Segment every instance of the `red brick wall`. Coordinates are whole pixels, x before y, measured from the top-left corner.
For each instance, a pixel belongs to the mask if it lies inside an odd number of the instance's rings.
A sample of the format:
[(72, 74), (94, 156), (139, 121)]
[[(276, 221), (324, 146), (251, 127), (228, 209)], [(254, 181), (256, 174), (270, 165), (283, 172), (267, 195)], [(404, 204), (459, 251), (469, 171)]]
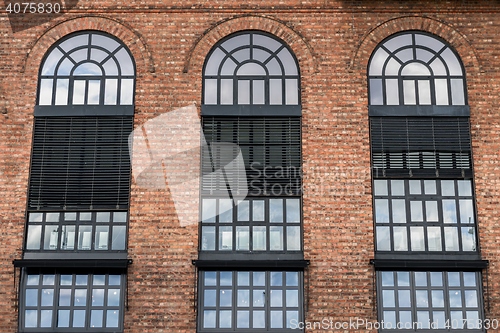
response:
[[(490, 319), (500, 319), (500, 249), (497, 243), (500, 236), (500, 158), (499, 154), (500, 116), (500, 27), (498, 1), (297, 1), (166, 1), (79, 1), (74, 9), (49, 21), (31, 16), (30, 22), (6, 16), (3, 6), (0, 16), (0, 237), (0, 331), (8, 333), (17, 330), (17, 274), (14, 281), (13, 259), (21, 259), (34, 106), (36, 97), (38, 68), (44, 54), (53, 42), (71, 32), (88, 29), (103, 30), (120, 38), (131, 50), (137, 64), (136, 126), (170, 110), (201, 101), (201, 71), (206, 54), (220, 38), (238, 30), (257, 29), (273, 33), (287, 42), (298, 57), (302, 73), (304, 200), (304, 251), (311, 264), (307, 272), (307, 321), (347, 321), (353, 317), (376, 321), (372, 268), (368, 263), (373, 256), (373, 232), (367, 104), (366, 69), (370, 53), (381, 40), (393, 33), (408, 29), (424, 30), (439, 35), (456, 48), (466, 67), (472, 132), (480, 242), (483, 258), (491, 261), (488, 273), (489, 288), (485, 301)], [(149, 190), (132, 184), (129, 256), (134, 262), (129, 269), (129, 309), (125, 316), (126, 333), (195, 332), (196, 322), (194, 285), (196, 272), (190, 261), (197, 258), (197, 225), (180, 226), (169, 190)], [(29, 29), (22, 29), (22, 24), (30, 24)]]

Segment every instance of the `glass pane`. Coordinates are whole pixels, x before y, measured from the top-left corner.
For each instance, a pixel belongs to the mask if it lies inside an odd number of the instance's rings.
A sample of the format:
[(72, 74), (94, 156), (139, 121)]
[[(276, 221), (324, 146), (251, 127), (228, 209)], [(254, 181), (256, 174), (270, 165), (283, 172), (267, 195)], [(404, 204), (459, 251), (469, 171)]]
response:
[(481, 325), (482, 321), (480, 323), (479, 318), (479, 312), (477, 311), (466, 311), (466, 323), (467, 321), (466, 327), (469, 329), (477, 329), (482, 328), (480, 327), (484, 325)]
[(52, 310), (41, 310), (40, 313), (40, 327), (51, 327), (52, 325)]
[(104, 289), (93, 289), (92, 292), (92, 306), (103, 306), (104, 304)]
[(279, 251), (283, 250), (283, 227), (279, 226), (271, 226), (270, 229), (270, 250), (273, 251)]
[(220, 286), (232, 286), (232, 272), (220, 272)]
[(126, 235), (126, 226), (113, 226), (112, 231), (113, 231), (112, 238), (112, 250), (125, 250), (126, 246), (125, 247)]
[(444, 295), (443, 290), (433, 290), (431, 291), (432, 299), (432, 307), (435, 308), (439, 308), (444, 307)]
[(42, 289), (41, 298), (41, 306), (51, 306), (53, 305), (54, 297), (54, 290), (52, 289)]
[(299, 223), (300, 221), (300, 200), (298, 199), (286, 199), (286, 221), (288, 222), (295, 223), (293, 222)]
[(377, 248), (377, 251), (390, 251), (391, 249), (390, 232), (390, 228), (388, 227), (376, 227)]
[(132, 105), (133, 103), (134, 91), (134, 80), (132, 79), (122, 79), (121, 88), (120, 106), (121, 105)]
[(237, 320), (236, 327), (239, 328), (249, 328), (250, 326), (250, 324), (249, 319), (250, 319), (249, 315), (249, 311), (237, 311)]
[(383, 290), (382, 293), (382, 306), (386, 308), (389, 307), (395, 307), (395, 299), (394, 290)]
[(283, 222), (283, 199), (271, 199), (269, 200), (270, 210), (270, 222)]
[(285, 80), (286, 88), (286, 105), (298, 105), (299, 95), (298, 83), (297, 79), (287, 79)]
[(265, 301), (265, 291), (263, 290), (253, 290), (253, 307), (264, 307)]
[(76, 231), (75, 233), (76, 228), (74, 225), (70, 226), (63, 225), (65, 226), (62, 226), (61, 241), (60, 239), (61, 245), (61, 249), (66, 250), (73, 250), (75, 246), (75, 241)]
[(388, 223), (389, 221), (389, 213), (388, 200), (386, 199), (375, 199), (375, 218), (377, 223)]
[(109, 275), (108, 280), (108, 285), (112, 286), (116, 285), (120, 285), (121, 276), (119, 275)]
[(74, 294), (74, 306), (86, 306), (86, 300), (87, 290), (85, 289), (75, 289)]
[(388, 329), (395, 328), (396, 326), (396, 316), (395, 311), (383, 311), (383, 317), (384, 323), (383, 327)]
[(475, 229), (472, 227), (464, 227), (466, 228), (461, 228), (462, 242), (462, 250), (465, 251), (476, 251), (476, 244)]
[(446, 227), (444, 228), (445, 234), (445, 250), (448, 251), (457, 251), (459, 250), (458, 241), (458, 235), (457, 228), (453, 227)]
[(100, 94), (100, 87), (101, 81), (97, 80), (89, 80), (88, 83), (89, 87), (88, 88), (88, 98), (87, 103), (90, 105), (97, 105), (99, 104)]
[(280, 79), (270, 79), (269, 81), (270, 87), (270, 91), (269, 96), (271, 105), (281, 105), (283, 104), (282, 97), (282, 80)]
[(74, 310), (73, 313), (73, 322), (72, 327), (85, 327), (85, 316), (86, 310)]
[(257, 105), (261, 105), (265, 103), (265, 99), (264, 82), (263, 80), (253, 80), (253, 90), (252, 103)]
[(238, 104), (250, 104), (250, 81), (248, 80), (239, 80), (238, 83)]
[(446, 324), (445, 313), (444, 311), (433, 311), (433, 324), (436, 329), (442, 329), (446, 328)]
[(418, 80), (418, 89), (419, 105), (431, 105), (431, 96), (430, 85), (430, 81), (426, 80)]
[(421, 194), (421, 184), (420, 180), (410, 180), (409, 183), (410, 194)]
[(411, 80), (403, 80), (404, 103), (404, 105), (416, 105), (416, 98), (415, 85), (415, 81)]
[(271, 290), (270, 305), (272, 307), (282, 307), (283, 305), (283, 295), (282, 290)]
[(58, 226), (54, 225), (46, 225), (45, 227), (44, 240), (44, 250), (56, 250), (58, 245)]
[(441, 229), (440, 227), (429, 227), (427, 228), (428, 240), (428, 250), (431, 251), (442, 251)]
[[(249, 307), (250, 305), (250, 291), (248, 290), (243, 290), (239, 289), (237, 293), (237, 306), (240, 307)], [(207, 306), (206, 301), (205, 302), (205, 306)], [(205, 293), (207, 292), (206, 290)]]
[(442, 277), (442, 273), (440, 272), (430, 272), (431, 286), (443, 286)]
[(465, 105), (465, 100), (464, 89), (463, 80), (461, 79), (451, 79), (452, 102), (452, 105)]
[(108, 294), (107, 305), (110, 306), (119, 306), (120, 304), (120, 289), (108, 289)]
[(422, 222), (423, 220), (422, 202), (420, 201), (412, 201), (410, 202), (411, 216), (411, 221), (414, 222)]
[(207, 286), (216, 286), (217, 284), (216, 272), (205, 272), (204, 274), (205, 276), (204, 281), (204, 285)]
[(97, 226), (96, 228), (95, 241), (95, 249), (98, 250), (107, 250), (108, 248), (108, 243), (109, 227), (107, 226)]
[(75, 105), (84, 105), (85, 103), (85, 96), (87, 81), (83, 80), (74, 80), (73, 85), (74, 83), (73, 94), (73, 99), (72, 103)]
[(202, 222), (215, 222), (216, 210), (216, 199), (202, 199)]
[(456, 211), (455, 200), (442, 200), (443, 210), (443, 219), (444, 223), (457, 223), (457, 218)]
[(462, 311), (450, 311), (451, 325), (452, 329), (463, 329), (464, 327), (464, 323), (463, 319)]
[(286, 290), (286, 307), (297, 307), (299, 306), (298, 295), (298, 290)]
[(422, 307), (426, 308), (429, 307), (428, 291), (426, 290), (417, 290), (415, 291), (416, 295), (416, 306), (418, 307)]
[(460, 222), (463, 223), (475, 223), (474, 214), (473, 204), (472, 200), (466, 199), (468, 200), (459, 200), (460, 214)]
[(219, 245), (218, 249), (221, 250), (228, 250), (228, 251), (232, 250), (232, 238), (233, 234), (231, 226), (220, 226), (219, 229)]
[(67, 105), (68, 103), (68, 94), (69, 80), (67, 79), (58, 79), (57, 81), (55, 105)]
[(398, 293), (398, 305), (400, 308), (411, 307), (411, 303), (410, 292), (409, 290), (399, 290)]
[(249, 221), (249, 201), (247, 200), (239, 200), (238, 203), (237, 207), (238, 215), (237, 220), (240, 221)]
[(406, 223), (406, 201), (403, 199), (393, 199), (392, 202), (392, 211), (393, 223)]
[(26, 290), (25, 301), (25, 305), (28, 306), (37, 306), (38, 304), (38, 289), (28, 289)]
[(298, 226), (288, 226), (286, 227), (287, 235), (286, 233), (287, 241), (287, 251), (300, 251), (301, 249), (301, 240), (300, 227)]
[(71, 289), (60, 289), (59, 294), (59, 306), (70, 306), (71, 300)]
[(221, 89), (220, 94), (220, 104), (225, 105), (232, 105), (233, 103), (233, 80), (229, 79), (224, 79), (220, 80)]
[(459, 180), (457, 181), (458, 191), (458, 195), (461, 196), (472, 196), (472, 194), (471, 181), (467, 180)]
[(475, 290), (466, 290), (465, 292), (464, 290), (465, 296), (465, 307), (470, 308), (474, 308), (478, 307), (478, 300), (477, 291)]
[(427, 201), (425, 202), (426, 216), (426, 221), (429, 222), (439, 222), (438, 209), (437, 201)]
[(409, 286), (410, 284), (410, 276), (409, 272), (397, 272), (397, 285), (400, 286)]
[(204, 104), (210, 105), (214, 105), (217, 104), (217, 80), (215, 79), (205, 79), (204, 92)]
[(413, 326), (412, 320), (411, 311), (399, 311), (399, 315), (400, 317), (399, 321), (402, 328), (407, 329), (411, 329)]
[(237, 226), (236, 229), (236, 250), (239, 251), (247, 251), (250, 249), (249, 246), (249, 227), (247, 226)]
[(91, 310), (91, 318), (90, 327), (102, 327), (103, 325), (103, 310)]
[(264, 201), (262, 200), (254, 200), (252, 201), (253, 207), (253, 216), (252, 220), (255, 221), (264, 221)]
[(429, 311), (417, 311), (417, 321), (422, 324), (421, 327), (425, 329), (429, 329), (430, 327), (430, 320), (429, 315), (430, 317)]
[(370, 84), (370, 88), (369, 92), (370, 96), (370, 105), (383, 105), (382, 79), (371, 79), (369, 80)]
[(253, 236), (252, 246), (254, 251), (265, 251), (267, 247), (266, 246), (266, 227), (264, 226), (254, 226), (252, 230)]
[(105, 82), (105, 89), (104, 104), (107, 105), (116, 105), (117, 103), (117, 94), (118, 80), (116, 79), (106, 79)]
[(464, 284), (464, 286), (469, 287), (475, 287), (477, 286), (476, 281), (476, 273), (472, 272), (463, 272)]
[(415, 285), (418, 286), (427, 286), (427, 273), (425, 272), (416, 272), (414, 273), (415, 281)]
[(424, 236), (424, 231), (423, 227), (412, 227), (410, 228), (411, 242), (411, 250), (414, 251), (425, 251)]
[(283, 326), (283, 312), (281, 311), (270, 311), (271, 323), (271, 328), (282, 328)]
[(233, 221), (232, 214), (232, 208), (233, 208), (231, 199), (219, 199), (219, 222), (231, 222)]
[(204, 310), (203, 313), (203, 327), (206, 328), (216, 328), (216, 311), (214, 310)]
[(253, 272), (253, 286), (265, 286), (266, 284), (265, 276), (265, 272)]
[(461, 308), (462, 306), (461, 290), (450, 290), (449, 293), (449, 297), (450, 307), (453, 308)]
[(119, 310), (107, 310), (106, 319), (106, 327), (119, 327)]
[(224, 307), (228, 307), (232, 306), (232, 290), (220, 290), (219, 301), (219, 306)]
[(394, 251), (408, 251), (407, 229), (406, 227), (405, 227), (395, 227), (393, 228), (394, 236)]
[(265, 328), (266, 318), (266, 313), (263, 311), (253, 311), (253, 320), (252, 325), (253, 323), (253, 328)]
[(387, 182), (386, 180), (374, 180), (374, 195), (379, 195), (383, 196), (388, 195)]
[[(399, 105), (399, 93), (398, 80), (396, 79), (387, 79), (386, 82), (386, 100), (387, 98), (386, 104), (389, 105)], [(393, 62), (397, 64), (395, 61)]]
[(202, 228), (202, 232), (201, 249), (204, 250), (215, 250), (215, 227), (211, 227), (203, 226)]
[(448, 285), (454, 287), (458, 287), (461, 285), (460, 280), (460, 272), (448, 272)]
[(219, 312), (219, 327), (222, 328), (231, 328), (232, 316), (232, 311), (228, 311), (224, 310)]
[(26, 244), (26, 249), (29, 250), (38, 250), (40, 249), (41, 241), (41, 234), (42, 226), (40, 225), (30, 225), (29, 227), (28, 225), (28, 230)]
[(57, 327), (69, 327), (70, 317), (70, 310), (58, 310)]
[(91, 249), (92, 237), (92, 226), (81, 226), (79, 227), (78, 238), (78, 250), (89, 250)]
[(383, 271), (382, 273), (381, 271), (382, 282), (382, 286), (394, 286), (394, 276), (393, 272), (387, 272)]
[(240, 286), (249, 286), (250, 284), (250, 273), (248, 272), (238, 272), (237, 279), (237, 285)]
[(38, 313), (38, 311), (36, 310), (25, 310), (25, 323), (24, 327), (28, 328), (33, 327), (37, 327)]

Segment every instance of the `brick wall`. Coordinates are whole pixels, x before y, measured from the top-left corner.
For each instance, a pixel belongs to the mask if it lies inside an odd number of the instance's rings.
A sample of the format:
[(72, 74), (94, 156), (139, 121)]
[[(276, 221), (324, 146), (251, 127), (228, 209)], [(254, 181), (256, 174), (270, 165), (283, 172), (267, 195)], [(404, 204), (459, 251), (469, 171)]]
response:
[[(20, 259), (23, 240), (34, 104), (36, 99), (38, 67), (46, 50), (59, 38), (75, 31), (90, 29), (103, 30), (120, 38), (131, 49), (137, 65), (136, 126), (166, 112), (201, 101), (201, 71), (206, 54), (219, 39), (232, 32), (248, 29), (262, 30), (275, 34), (289, 44), (299, 60), (302, 74), (304, 201), (304, 254), (312, 262), (306, 273), (307, 321), (345, 321), (356, 317), (376, 321), (374, 272), (368, 261), (374, 256), (366, 77), (366, 70), (370, 53), (382, 39), (400, 30), (415, 29), (434, 33), (445, 39), (458, 51), (466, 68), (472, 131), (479, 232), (482, 257), (490, 261), (485, 304), (488, 319), (500, 319), (499, 203), (500, 191), (500, 114), (496, 110), (500, 105), (500, 29), (498, 1), (295, 1), (150, 1), (80, 1), (68, 13), (52, 17), (34, 15), (25, 19), (6, 14), (3, 5), (0, 15), (0, 278), (0, 332), (17, 332), (17, 292), (19, 275), (12, 266), (12, 259)], [(148, 189), (132, 183), (129, 256), (134, 261), (129, 270), (128, 310), (125, 316), (126, 333), (195, 332), (196, 324), (195, 299), (195, 270), (190, 260), (197, 258), (198, 225), (180, 225), (169, 189)], [(192, 214), (198, 214), (197, 205), (193, 205)]]

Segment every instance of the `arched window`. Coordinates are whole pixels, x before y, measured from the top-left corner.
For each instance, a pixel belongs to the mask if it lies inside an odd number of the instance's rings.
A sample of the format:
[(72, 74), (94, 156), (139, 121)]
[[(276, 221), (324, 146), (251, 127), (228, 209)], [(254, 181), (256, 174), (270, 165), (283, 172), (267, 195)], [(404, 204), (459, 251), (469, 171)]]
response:
[(19, 312), (19, 332), (85, 332), (94, 329), (104, 332), (123, 332), (124, 301), (127, 259), (127, 229), (131, 171), (128, 144), (128, 137), (133, 128), (135, 67), (131, 53), (121, 41), (103, 32), (86, 31), (72, 34), (56, 42), (43, 59), (39, 76), (39, 91), (34, 116), (33, 142), (28, 197), (26, 231), (22, 260), (17, 260), (14, 265), (22, 267)]
[(438, 38), (425, 33), (415, 31), (398, 34), (388, 38), (379, 45), (372, 55), (369, 67), (370, 105), (467, 105), (465, 78), (463, 66), (457, 55), (445, 42)]
[(234, 106), (239, 105), (240, 114), (247, 111), (246, 115), (254, 114), (263, 115), (275, 115), (280, 111), (288, 115), (300, 115), (300, 78), (297, 60), (285, 44), (273, 36), (257, 32), (245, 32), (230, 36), (222, 41), (210, 52), (205, 63), (203, 74), (204, 89), (203, 100), (203, 110), (206, 115), (216, 112), (220, 114), (224, 110), (235, 116)]
[[(206, 145), (202, 151), (202, 168), (199, 260), (195, 261), (200, 270), (199, 279), (200, 291), (198, 332), (209, 332), (215, 329), (219, 332), (258, 330), (284, 332), (293, 331), (293, 321), (303, 321), (303, 269), (307, 264), (303, 257), (302, 242), (301, 167), (301, 130), (300, 81), (298, 62), (288, 46), (281, 40), (267, 33), (256, 31), (245, 31), (228, 36), (215, 45), (207, 57), (203, 72), (202, 128)], [(240, 153), (245, 163), (241, 168), (226, 168), (235, 164), (230, 157)], [(238, 302), (230, 302), (226, 295), (239, 295)], [(245, 198), (235, 198), (235, 193), (249, 193)], [(216, 301), (214, 295), (225, 295)]]
[[(388, 37), (373, 52), (368, 68), (369, 100), (375, 236), (375, 258), (373, 262), (377, 271), (377, 298), (379, 321), (386, 323), (380, 332), (393, 331), (397, 327), (411, 327), (418, 322), (417, 330), (444, 329), (449, 322), (484, 318), (484, 309), (481, 288), (481, 269), (486, 267), (480, 256), (478, 244), (473, 176), (471, 139), (464, 67), (456, 52), (442, 39), (427, 33), (416, 31), (407, 31)], [(452, 324), (452, 329), (478, 328), (470, 325), (463, 326)], [(461, 295), (467, 295), (467, 302), (457, 301)]]
[(65, 38), (56, 45), (52, 49), (45, 58), (40, 73), (40, 86), (37, 104), (43, 106), (76, 105), (132, 105), (134, 94), (135, 68), (134, 62), (128, 49), (117, 39), (108, 35), (97, 32), (84, 32)]

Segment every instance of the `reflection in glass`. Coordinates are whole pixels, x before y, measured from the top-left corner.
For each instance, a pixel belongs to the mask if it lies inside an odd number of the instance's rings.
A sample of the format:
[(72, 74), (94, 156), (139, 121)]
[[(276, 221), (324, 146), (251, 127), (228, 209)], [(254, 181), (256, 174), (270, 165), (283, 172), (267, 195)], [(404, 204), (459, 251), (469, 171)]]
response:
[(441, 232), (441, 228), (439, 227), (429, 227), (427, 228), (428, 242), (428, 250), (431, 251), (442, 251)]
[(103, 325), (103, 310), (91, 310), (91, 319), (90, 326), (93, 327), (102, 327)]
[(287, 234), (286, 233), (287, 241), (287, 251), (299, 251), (301, 248), (301, 240), (300, 227), (298, 226), (289, 226), (286, 228)]
[(382, 280), (382, 286), (394, 286), (394, 277), (393, 272), (389, 272), (383, 271), (381, 272)]
[(118, 327), (119, 325), (119, 310), (107, 310), (106, 319), (106, 327)]
[(458, 251), (459, 249), (457, 228), (453, 227), (446, 227), (444, 228), (445, 238), (445, 250), (448, 251)]
[(444, 223), (457, 223), (457, 218), (456, 211), (455, 200), (442, 200), (443, 210), (443, 219)]
[(92, 235), (92, 226), (81, 226), (79, 227), (78, 236), (78, 250), (89, 250), (91, 249)]
[(70, 306), (71, 300), (71, 289), (60, 289), (59, 294), (59, 301), (58, 305), (61, 306)]
[(26, 244), (26, 249), (29, 250), (38, 250), (40, 249), (41, 241), (41, 234), (42, 226), (40, 225), (29, 225), (28, 228)]
[(250, 326), (249, 319), (249, 311), (237, 311), (237, 320), (236, 327), (239, 328), (249, 328)]
[[(248, 290), (238, 290), (237, 297), (237, 306), (240, 307), (248, 307), (250, 306), (249, 302), (250, 298), (250, 291)], [(205, 302), (205, 306), (210, 305)], [(205, 293), (207, 292), (206, 290)]]
[(249, 227), (247, 226), (236, 226), (236, 250), (239, 251), (247, 251), (250, 249), (249, 246)]
[(283, 222), (283, 199), (271, 199), (269, 200), (270, 212), (270, 222)]
[(279, 226), (271, 226), (269, 231), (270, 235), (270, 250), (273, 251), (279, 251), (283, 250), (283, 227)]
[[(397, 272), (397, 285), (400, 286), (409, 286), (409, 272)], [(392, 272), (391, 273), (392, 275)]]
[(394, 251), (408, 251), (407, 229), (406, 227), (405, 227), (395, 227), (393, 228), (394, 236)]
[(103, 306), (104, 304), (104, 289), (93, 289), (92, 292), (92, 306)]
[(57, 325), (57, 327), (69, 327), (70, 317), (70, 310), (58, 310)]
[(450, 290), (449, 293), (449, 297), (450, 307), (455, 308), (453, 307), (458, 307), (458, 308), (462, 307), (462, 303), (461, 292), (460, 290)]
[(429, 306), (428, 291), (426, 290), (417, 290), (415, 291), (416, 297), (416, 306), (418, 307), (422, 307), (426, 308)]
[(386, 199), (376, 199), (375, 202), (375, 218), (377, 223), (385, 223), (389, 222), (389, 213), (388, 200)]
[(266, 227), (264, 226), (253, 226), (252, 233), (253, 237), (252, 246), (254, 251), (265, 251), (266, 249)]
[(216, 311), (214, 310), (205, 310), (203, 313), (203, 327), (206, 328), (216, 328)]
[(377, 250), (380, 251), (390, 251), (391, 249), (390, 234), (390, 228), (388, 227), (376, 227), (377, 245)]
[(86, 310), (74, 310), (73, 313), (73, 320), (72, 327), (85, 327), (85, 316)]
[(264, 201), (262, 200), (254, 200), (252, 201), (253, 207), (253, 221), (264, 221)]
[(411, 303), (410, 292), (409, 290), (399, 290), (398, 293), (398, 306), (401, 308), (407, 307), (411, 307)]
[(219, 327), (222, 328), (231, 328), (232, 318), (232, 311), (229, 311), (225, 310), (223, 311), (219, 311)]
[(422, 227), (411, 227), (410, 229), (411, 245), (411, 250), (414, 251), (425, 251), (424, 234), (424, 228)]
[(394, 291), (392, 290), (383, 290), (382, 293), (382, 306), (385, 307), (395, 307), (395, 300)]
[(433, 290), (431, 291), (432, 303), (432, 307), (436, 308), (443, 307), (444, 307), (444, 295), (443, 290)]
[(270, 302), (270, 306), (273, 307), (282, 307), (283, 305), (282, 299), (283, 300), (282, 290), (271, 290)]
[(126, 226), (113, 226), (112, 228), (113, 232), (112, 237), (112, 245), (111, 249), (114, 250), (125, 250), (126, 246), (125, 247), (126, 233)]
[(85, 289), (75, 289), (74, 294), (74, 306), (86, 306), (86, 300), (87, 290)]
[(232, 290), (220, 290), (219, 299), (219, 306), (224, 307), (230, 307), (232, 304)]
[(56, 250), (58, 245), (58, 226), (54, 225), (46, 225), (45, 227), (44, 240), (44, 250)]
[(215, 227), (211, 227), (203, 226), (202, 229), (202, 238), (201, 243), (202, 241), (201, 248), (203, 250), (215, 250)]
[(271, 311), (270, 315), (271, 319), (271, 328), (282, 328), (283, 326), (283, 312), (281, 311)]

